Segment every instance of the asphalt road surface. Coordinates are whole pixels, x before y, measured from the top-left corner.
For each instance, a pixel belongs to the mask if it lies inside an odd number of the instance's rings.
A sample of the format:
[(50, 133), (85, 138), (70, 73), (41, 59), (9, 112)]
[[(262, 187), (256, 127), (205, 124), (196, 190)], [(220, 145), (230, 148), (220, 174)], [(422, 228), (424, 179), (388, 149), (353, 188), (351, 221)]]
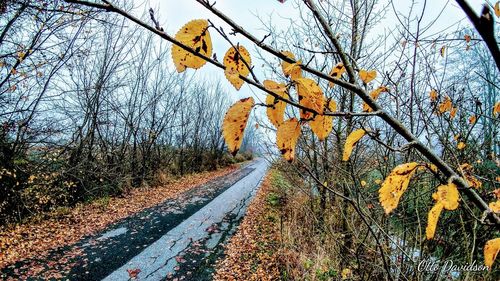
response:
[[(103, 231), (83, 239), (79, 243), (53, 250), (48, 257), (19, 262), (0, 271), (0, 279), (13, 280), (25, 279), (32, 280), (107, 280), (211, 280), (214, 263), (223, 254), (223, 246), (232, 235), (246, 210), (268, 168), (268, 162), (262, 159), (257, 159), (248, 165), (227, 175), (214, 179), (207, 183), (184, 193), (174, 199), (169, 199), (154, 207), (149, 208), (111, 225)], [(34, 268), (43, 268), (36, 276), (32, 274)]]

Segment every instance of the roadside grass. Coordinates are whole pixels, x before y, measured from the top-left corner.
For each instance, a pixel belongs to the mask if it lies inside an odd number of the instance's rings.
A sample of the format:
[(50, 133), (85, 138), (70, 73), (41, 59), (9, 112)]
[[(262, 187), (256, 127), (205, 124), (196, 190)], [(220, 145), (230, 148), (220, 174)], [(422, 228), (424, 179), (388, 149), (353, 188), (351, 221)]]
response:
[(339, 210), (328, 209), (323, 216), (323, 223), (319, 218), (319, 201), (316, 196), (305, 193), (290, 181), (287, 176), (277, 168), (273, 168), (268, 172), (262, 185), (249, 207), (247, 212), (235, 235), (226, 246), (225, 257), (217, 263), (214, 280), (305, 280), (316, 281), (339, 280), (356, 280), (353, 275), (356, 266), (342, 260), (342, 244), (343, 234), (337, 231), (340, 227)]

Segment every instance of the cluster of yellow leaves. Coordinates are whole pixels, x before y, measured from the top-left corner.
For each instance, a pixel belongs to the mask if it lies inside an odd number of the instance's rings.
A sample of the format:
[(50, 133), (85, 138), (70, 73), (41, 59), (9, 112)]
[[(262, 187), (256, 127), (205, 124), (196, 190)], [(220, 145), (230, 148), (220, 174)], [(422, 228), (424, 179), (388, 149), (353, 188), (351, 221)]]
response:
[(350, 133), (346, 140), (344, 147), (343, 156), (342, 160), (344, 161), (348, 161), (353, 150), (356, 145), (359, 141), (366, 133), (367, 132), (363, 129), (358, 129)]
[(498, 17), (500, 17), (500, 1), (497, 1), (495, 4), (494, 9), (495, 15)]
[(250, 98), (245, 98), (240, 100), (236, 103), (232, 105), (226, 113), (223, 122), (223, 136), (228, 146), (229, 151), (234, 155), (237, 153), (242, 143), (244, 130), (246, 126), (250, 112), (254, 105), (254, 100), (251, 96)]
[(446, 185), (442, 185), (438, 186), (438, 192), (433, 193), (432, 197), (436, 202), (428, 214), (428, 223), (426, 229), (426, 238), (431, 239), (434, 237), (436, 228), (440, 214), (443, 209), (450, 210), (454, 210), (458, 207), (459, 193), (456, 185), (452, 181)]
[[(382, 92), (388, 92), (388, 88), (384, 86), (379, 86), (379, 87), (371, 92), (370, 95), (372, 99), (377, 100), (379, 96)], [(369, 105), (363, 102), (363, 107), (362, 111), (365, 112), (372, 112), (373, 110)]]
[(379, 190), (379, 200), (386, 214), (388, 214), (397, 207), (398, 204), (401, 197), (406, 190), (409, 184), (411, 178), (415, 173), (419, 164), (416, 162), (410, 162), (412, 163), (407, 163), (396, 166), (386, 178), (382, 184), (381, 188)]
[(438, 113), (441, 114), (452, 110), (453, 106), (451, 99), (449, 96), (446, 96), (443, 101), (439, 104), (438, 109)]
[(283, 156), (287, 161), (292, 162), (294, 158), (295, 154), (295, 147), (299, 138), (301, 130), (299, 121), (295, 118), (292, 118), (285, 121), (279, 125), (277, 130), (276, 137), (276, 143), (280, 151)]

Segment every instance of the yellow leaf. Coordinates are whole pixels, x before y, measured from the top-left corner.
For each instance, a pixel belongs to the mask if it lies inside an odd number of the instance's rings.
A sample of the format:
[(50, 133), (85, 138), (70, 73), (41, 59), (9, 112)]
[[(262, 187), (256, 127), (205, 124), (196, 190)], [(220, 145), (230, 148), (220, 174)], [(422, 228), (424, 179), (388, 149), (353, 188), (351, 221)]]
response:
[[(323, 114), (325, 100), (321, 89), (314, 80), (307, 78), (299, 78), (295, 80), (298, 95), (299, 103), (300, 104), (305, 107), (311, 109), (315, 111), (319, 114)], [(314, 118), (314, 114), (308, 111), (300, 110), (300, 115), (301, 119), (308, 120)]]
[(376, 178), (375, 183), (378, 184), (382, 183), (382, 180), (381, 179), (377, 179)]
[(443, 58), (445, 56), (446, 48), (446, 46), (442, 46), (440, 50), (440, 54)]
[(484, 260), (485, 265), (489, 267), (491, 271), (491, 268), (500, 250), (500, 238), (497, 238), (487, 241), (484, 248)]
[(443, 113), (451, 110), (453, 106), (451, 100), (449, 96), (446, 96), (443, 102), (440, 103), (438, 108), (439, 112), (439, 113)]
[(473, 174), (473, 168), (470, 164), (466, 163), (463, 164), (459, 166), (460, 169), (464, 175), (465, 177), (465, 179), (470, 186), (476, 188), (476, 189), (482, 187), (482, 182), (477, 179)]
[(500, 112), (500, 101), (498, 102), (496, 102), (493, 109), (493, 115), (495, 116), (499, 114)]
[(433, 238), (434, 237), (436, 228), (440, 214), (443, 208), (442, 204), (438, 202), (431, 209), (428, 214), (428, 221), (426, 229), (426, 238), (429, 240)]
[(411, 178), (415, 172), (419, 164), (415, 162), (410, 162), (412, 163), (407, 163), (396, 166), (387, 177), (382, 184), (381, 188), (379, 190), (379, 200), (381, 204), (384, 209), (386, 214), (388, 214), (397, 207), (398, 204), (401, 197), (407, 188), (409, 184)]
[[(175, 39), (185, 45), (197, 52), (208, 57), (210, 57), (212, 53), (212, 44), (209, 32), (208, 31), (208, 21), (203, 19), (193, 20), (184, 25), (175, 35)], [(197, 69), (203, 66), (207, 62), (203, 59), (196, 56), (176, 45), (172, 45), (172, 56), (176, 69), (179, 73), (185, 71), (186, 68), (190, 68)]]
[[(225, 54), (223, 63), (226, 68), (226, 77), (234, 87), (238, 90), (240, 89), (244, 82), (238, 75), (238, 74), (246, 78), (250, 72), (250, 70), (247, 65), (251, 67), (251, 59), (249, 53), (241, 44), (236, 52), (236, 48), (232, 47)], [(227, 74), (228, 72), (237, 74), (236, 76)]]
[(430, 98), (431, 101), (433, 102), (437, 100), (438, 96), (438, 94), (436, 90), (434, 89), (432, 89), (429, 94)]
[(472, 125), (476, 123), (477, 119), (476, 115), (472, 115), (469, 119), (469, 123)]
[(366, 131), (362, 129), (358, 129), (350, 133), (346, 140), (344, 147), (343, 156), (343, 161), (348, 161), (353, 150), (355, 146), (359, 141), (366, 133)]
[(292, 118), (285, 121), (279, 125), (277, 130), (276, 137), (276, 142), (279, 149), (284, 158), (289, 162), (293, 161), (295, 153), (295, 147), (299, 138), (300, 134), (300, 124), (296, 118)]
[[(320, 141), (322, 141), (331, 133), (333, 126), (333, 116), (317, 115), (309, 124), (312, 130), (316, 135)], [(330, 111), (332, 112), (336, 111), (336, 105), (335, 101), (331, 100), (327, 100), (329, 101), (325, 101), (326, 108)]]
[(457, 145), (457, 148), (460, 150), (464, 149), (466, 146), (467, 145), (463, 142), (459, 142)]
[[(266, 98), (266, 103), (268, 106), (266, 109), (267, 116), (271, 123), (277, 128), (284, 120), (284, 115), (287, 103), (279, 100), (270, 94), (268, 94)], [(271, 80), (266, 80), (262, 83), (266, 89), (282, 97), (283, 98), (287, 98), (286, 91), (287, 90), (286, 85), (282, 83), (278, 83)]]
[(456, 115), (458, 109), (457, 107), (453, 107), (450, 111), (450, 118), (453, 119)]
[[(342, 75), (346, 70), (346, 69), (343, 64), (344, 63), (338, 63), (337, 65), (333, 67), (329, 75), (335, 78), (340, 79)], [(335, 84), (333, 82), (329, 82), (329, 88), (333, 88)]]
[(366, 84), (370, 82), (376, 78), (377, 74), (378, 73), (374, 70), (369, 71), (365, 70), (360, 70), (359, 72), (359, 76), (362, 81)]
[(348, 268), (344, 268), (341, 273), (341, 277), (343, 281), (344, 280), (351, 279), (352, 277), (352, 271)]
[[(301, 62), (297, 60), (297, 62), (292, 64), (285, 61), (282, 61), (282, 65), (281, 63), (283, 73), (285, 77), (289, 77), (293, 80), (295, 80), (302, 77), (302, 70), (300, 67)], [(287, 57), (293, 60), (295, 60), (295, 58), (294, 54), (288, 51), (282, 51), (281, 53)]]
[(496, 213), (500, 213), (500, 200), (496, 200), (498, 201), (492, 202), (489, 203), (489, 207), (492, 211)]
[[(388, 92), (388, 91), (387, 87), (383, 86), (379, 86), (379, 87), (371, 92), (370, 95), (372, 99), (377, 100), (379, 96), (382, 92)], [(367, 104), (363, 102), (363, 112), (371, 112), (373, 111), (371, 107)]]
[(254, 105), (254, 100), (251, 96), (250, 98), (245, 98), (240, 100), (231, 106), (226, 113), (224, 118), (222, 127), (223, 131), (223, 136), (230, 152), (235, 156), (238, 151), (242, 142), (244, 129), (245, 129), (250, 112)]
[(438, 186), (438, 191), (434, 193), (433, 194), (432, 196), (435, 201), (441, 203), (446, 210), (454, 210), (459, 207), (458, 206), (459, 194), (457, 187), (454, 183), (451, 182), (446, 185), (442, 185)]
[(367, 184), (367, 182), (363, 180), (362, 179), (360, 183), (362, 187), (365, 187)]
[(449, 184), (443, 185), (438, 186), (437, 192), (433, 193), (432, 196), (436, 203), (430, 211), (428, 215), (428, 224), (426, 230), (426, 235), (427, 239), (432, 239), (434, 236), (439, 216), (443, 208), (447, 210), (454, 210), (458, 208), (459, 194), (457, 187), (452, 181)]
[(494, 9), (495, 15), (498, 17), (500, 17), (500, 1), (497, 1), (495, 4)]

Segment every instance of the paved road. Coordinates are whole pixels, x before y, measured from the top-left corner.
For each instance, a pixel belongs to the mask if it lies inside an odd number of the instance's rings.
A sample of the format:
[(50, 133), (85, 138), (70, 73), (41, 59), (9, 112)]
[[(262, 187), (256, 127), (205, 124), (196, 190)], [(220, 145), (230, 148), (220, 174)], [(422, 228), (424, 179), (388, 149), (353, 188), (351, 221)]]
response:
[(138, 280), (210, 280), (214, 262), (223, 252), (222, 246), (233, 233), (268, 168), (268, 163), (262, 159), (258, 159), (245, 167), (228, 175), (215, 179), (204, 185), (184, 193), (178, 197), (141, 212), (112, 225), (102, 232), (84, 239), (76, 244), (53, 251), (48, 258), (27, 260), (9, 267), (0, 272), (0, 276), (13, 279), (27, 277), (31, 280), (45, 280), (49, 278), (77, 280), (130, 280), (132, 275)]

